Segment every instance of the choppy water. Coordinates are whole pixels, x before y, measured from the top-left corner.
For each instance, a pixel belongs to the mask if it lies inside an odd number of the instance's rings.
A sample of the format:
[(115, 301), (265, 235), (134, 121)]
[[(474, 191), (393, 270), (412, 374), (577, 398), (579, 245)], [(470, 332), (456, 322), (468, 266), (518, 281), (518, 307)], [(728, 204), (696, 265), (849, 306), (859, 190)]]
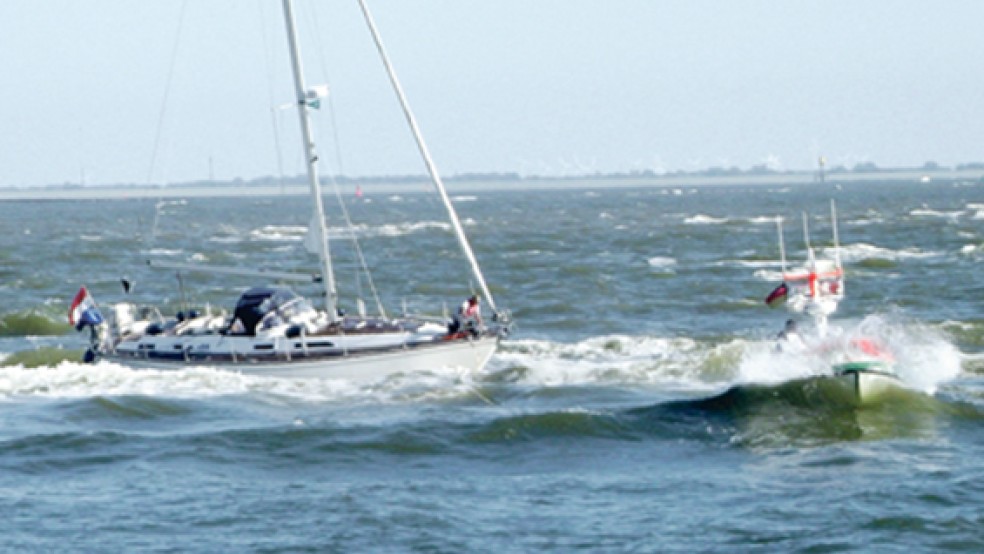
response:
[[(253, 378), (202, 368), (172, 373), (76, 363), (84, 342), (63, 322), (68, 301), (80, 284), (87, 284), (98, 302), (116, 299), (121, 275), (133, 280), (138, 300), (183, 300), (175, 276), (146, 267), (146, 257), (308, 271), (313, 266), (301, 244), (308, 217), (302, 197), (164, 202), (134, 200), (0, 203), (0, 350), (6, 357), (0, 377), (0, 547), (23, 551), (421, 551), (426, 552), (981, 551), (984, 547), (984, 286), (978, 274), (984, 254), (984, 184), (856, 184), (839, 187), (722, 187), (467, 193), (458, 205), (498, 303), (511, 309), (519, 325), (483, 374), (467, 376), (449, 367), (360, 387), (345, 382)], [(841, 306), (839, 327), (874, 333), (891, 347), (912, 390), (870, 408), (856, 409), (836, 390), (802, 378), (817, 370), (806, 359), (774, 355), (770, 340), (787, 315), (762, 305), (779, 272), (774, 217), (784, 215), (791, 258), (802, 256), (799, 211), (810, 211), (814, 244), (829, 244), (828, 199), (837, 200), (850, 299)], [(468, 292), (468, 277), (438, 204), (427, 195), (412, 192), (349, 203), (361, 243), (390, 310), (455, 303)], [(186, 276), (184, 300), (230, 308), (238, 291), (251, 284), (226, 277)], [(336, 239), (343, 295), (356, 290), (351, 246)]]

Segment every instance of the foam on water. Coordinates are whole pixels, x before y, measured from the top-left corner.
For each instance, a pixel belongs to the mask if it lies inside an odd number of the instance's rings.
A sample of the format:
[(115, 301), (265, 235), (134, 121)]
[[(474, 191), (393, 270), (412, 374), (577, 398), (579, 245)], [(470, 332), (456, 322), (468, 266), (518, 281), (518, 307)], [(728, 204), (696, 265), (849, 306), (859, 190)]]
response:
[[(885, 259), (894, 261), (908, 259), (923, 259), (941, 256), (942, 254), (938, 252), (927, 252), (915, 247), (895, 250), (864, 243), (856, 243), (858, 244), (844, 245), (841, 248), (841, 260), (846, 263), (869, 259)], [(829, 249), (823, 249), (823, 256), (833, 255)]]
[(934, 217), (954, 220), (963, 215), (963, 211), (941, 211), (925, 208), (918, 208), (910, 211), (910, 215), (916, 217)]
[(687, 337), (669, 338), (645, 336), (609, 335), (594, 337), (575, 343), (560, 343), (536, 340), (522, 340), (505, 343), (493, 360), (493, 366), (503, 368), (523, 368), (518, 380), (524, 384), (548, 387), (597, 384), (606, 385), (652, 385), (670, 389), (703, 390), (714, 387), (722, 372), (722, 360), (728, 357), (728, 350), (706, 345)]
[(201, 368), (175, 371), (136, 370), (107, 362), (88, 364), (73, 362), (63, 362), (53, 367), (27, 368), (16, 366), (0, 368), (0, 397), (7, 400), (26, 397), (61, 398), (80, 398), (96, 396), (138, 395), (183, 398), (207, 397), (228, 394), (241, 394), (249, 390), (246, 378), (238, 374)]
[[(565, 386), (646, 386), (665, 392), (701, 393), (733, 384), (777, 384), (809, 376), (829, 374), (830, 356), (777, 350), (775, 341), (733, 338), (724, 343), (683, 337), (664, 337), (645, 335), (601, 335), (570, 343), (531, 339), (505, 341), (483, 374), (471, 374), (455, 368), (438, 368), (428, 373), (400, 374), (367, 386), (334, 379), (298, 379), (251, 376), (205, 367), (171, 370), (132, 369), (105, 361), (90, 365), (65, 361), (51, 367), (27, 368), (19, 364), (0, 368), (0, 398), (34, 397), (69, 398), (108, 395), (136, 395), (189, 398), (229, 395), (247, 395), (304, 402), (381, 402), (430, 401), (468, 396), (485, 384), (505, 381), (524, 386), (551, 388)], [(893, 314), (878, 314), (856, 321), (833, 321), (827, 338), (823, 342), (804, 331), (805, 342), (831, 350), (847, 349), (852, 339), (862, 337), (873, 340), (894, 357), (896, 371), (908, 387), (931, 394), (942, 384), (959, 376), (965, 356), (937, 329)]]
[(685, 218), (684, 221), (685, 224), (702, 225), (710, 225), (727, 223), (729, 218), (715, 218), (715, 217), (703, 214), (697, 214), (697, 215)]
[[(873, 341), (894, 358), (893, 368), (907, 387), (930, 394), (934, 394), (939, 385), (957, 377), (961, 372), (962, 354), (939, 331), (924, 324), (905, 320), (898, 316), (878, 314), (866, 317), (859, 322), (844, 321), (832, 322), (827, 338), (821, 339), (806, 333), (804, 339), (809, 348), (804, 351), (778, 351), (773, 340), (749, 343), (739, 366), (739, 382), (748, 383), (774, 384), (805, 377), (829, 374), (829, 356), (848, 351), (853, 340), (863, 338)], [(825, 350), (823, 356), (816, 355), (817, 349)]]
[(249, 232), (251, 239), (261, 241), (301, 241), (307, 232), (307, 226), (275, 225), (267, 225)]
[(665, 270), (672, 270), (677, 265), (677, 261), (675, 258), (662, 256), (654, 256), (647, 260), (649, 266), (654, 269)]
[[(436, 229), (447, 231), (451, 229), (450, 223), (435, 221), (424, 221), (420, 222), (405, 223), (392, 225), (384, 225), (362, 231), (364, 236), (400, 237), (427, 230)], [(466, 221), (462, 221), (465, 225), (470, 224)]]
[(139, 396), (181, 399), (193, 399), (223, 396), (246, 396), (264, 403), (279, 404), (341, 402), (348, 404), (368, 403), (421, 402), (464, 397), (475, 394), (475, 376), (468, 375), (458, 368), (437, 368), (432, 371), (410, 374), (398, 374), (375, 383), (358, 384), (342, 379), (285, 378), (245, 375), (237, 372), (205, 367), (193, 367), (177, 370), (136, 369), (105, 361), (89, 364), (64, 361), (53, 366), (33, 368), (15, 365), (0, 368), (0, 400), (12, 401), (29, 398), (70, 399), (106, 396)]
[(146, 255), (159, 256), (179, 256), (184, 250), (179, 249), (153, 248), (145, 251), (142, 253)]
[[(351, 227), (341, 226), (335, 226), (328, 229), (329, 238), (333, 240), (347, 238), (354, 235), (361, 238), (384, 237), (401, 237), (419, 232), (435, 229), (447, 231), (451, 229), (450, 223), (439, 221), (422, 221), (372, 226), (364, 224), (356, 224)], [(278, 225), (267, 225), (249, 232), (251, 239), (256, 241), (279, 242), (298, 242), (303, 241), (308, 232), (308, 226)], [(463, 225), (475, 225), (475, 220), (462, 220)], [(214, 242), (235, 242), (235, 239), (223, 240), (213, 239)]]

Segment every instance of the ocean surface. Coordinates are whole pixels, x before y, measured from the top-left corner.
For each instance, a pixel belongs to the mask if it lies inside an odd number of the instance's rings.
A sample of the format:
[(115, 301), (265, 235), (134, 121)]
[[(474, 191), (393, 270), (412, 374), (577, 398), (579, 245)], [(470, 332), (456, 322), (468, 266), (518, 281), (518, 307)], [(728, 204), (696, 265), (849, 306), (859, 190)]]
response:
[[(0, 202), (0, 525), (0, 550), (39, 552), (984, 552), (984, 184), (931, 182), (560, 190), (517, 192), (477, 191), (453, 196), (498, 305), (511, 310), (517, 327), (480, 375), (445, 367), (360, 386), (340, 380), (296, 380), (248, 377), (204, 367), (168, 372), (79, 363), (86, 341), (65, 322), (69, 301), (83, 283), (100, 304), (121, 299), (120, 278), (132, 280), (137, 302), (230, 308), (250, 279), (152, 269), (147, 259), (304, 271), (317, 267), (302, 245), (310, 211), (305, 197), (146, 199)], [(762, 303), (780, 277), (775, 218), (782, 215), (789, 259), (804, 257), (801, 213), (807, 212), (812, 243), (820, 253), (830, 253), (830, 199), (837, 202), (847, 295), (832, 323), (838, 329), (875, 335), (891, 349), (908, 389), (863, 409), (817, 381), (811, 361), (775, 354), (772, 339), (790, 314)], [(471, 291), (470, 277), (436, 196), (415, 184), (399, 195), (341, 193), (384, 304), (393, 312), (454, 306)], [(352, 243), (336, 207), (329, 216), (343, 304), (353, 311), (357, 293), (370, 300), (367, 280), (356, 278)]]

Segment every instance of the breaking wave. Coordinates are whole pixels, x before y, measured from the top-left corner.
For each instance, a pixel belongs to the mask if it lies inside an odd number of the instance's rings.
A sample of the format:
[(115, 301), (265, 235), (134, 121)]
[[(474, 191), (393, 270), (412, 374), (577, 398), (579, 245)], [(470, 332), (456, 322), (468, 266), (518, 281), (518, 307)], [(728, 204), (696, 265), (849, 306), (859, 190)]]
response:
[(0, 336), (54, 336), (66, 334), (72, 330), (63, 316), (57, 319), (51, 314), (30, 310), (4, 314), (0, 315)]
[[(906, 320), (897, 315), (871, 315), (859, 321), (841, 321), (831, 324), (827, 338), (819, 339), (809, 330), (803, 335), (809, 349), (796, 352), (777, 352), (775, 341), (763, 341), (751, 344), (745, 349), (738, 372), (740, 382), (774, 384), (828, 373), (830, 357), (849, 349), (852, 342), (861, 339), (871, 340), (894, 358), (894, 368), (905, 385), (918, 391), (933, 395), (941, 384), (957, 377), (961, 372), (962, 356), (958, 349), (946, 339), (940, 330), (921, 323)], [(822, 350), (824, 355), (816, 355)]]

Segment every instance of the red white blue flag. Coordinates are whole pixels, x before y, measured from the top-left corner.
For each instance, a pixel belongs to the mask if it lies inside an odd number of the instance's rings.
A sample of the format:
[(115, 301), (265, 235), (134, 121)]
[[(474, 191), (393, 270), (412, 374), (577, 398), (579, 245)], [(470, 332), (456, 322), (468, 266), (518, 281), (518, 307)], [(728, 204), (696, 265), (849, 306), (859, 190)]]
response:
[(74, 298), (69, 311), (69, 323), (79, 328), (89, 325), (97, 325), (103, 322), (103, 318), (91, 296), (89, 294), (85, 286), (82, 286)]

